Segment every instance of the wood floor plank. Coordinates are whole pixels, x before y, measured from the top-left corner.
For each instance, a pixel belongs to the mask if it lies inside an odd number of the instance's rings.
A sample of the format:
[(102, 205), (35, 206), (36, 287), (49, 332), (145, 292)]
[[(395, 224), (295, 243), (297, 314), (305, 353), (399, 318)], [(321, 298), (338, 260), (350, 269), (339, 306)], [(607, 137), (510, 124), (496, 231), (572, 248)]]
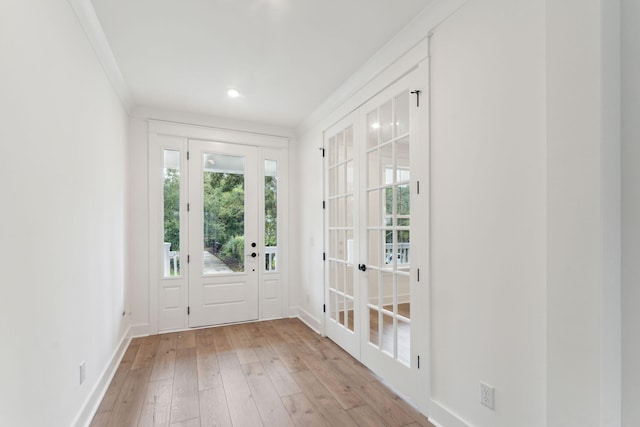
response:
[(305, 427), (319, 427), (327, 425), (323, 421), (321, 416), (317, 413), (314, 407), (304, 393), (298, 393), (282, 397), (282, 401), (290, 416), (296, 426)]
[(158, 335), (144, 337), (131, 367), (131, 369), (137, 369), (149, 367), (153, 366), (156, 354), (160, 339)]
[(233, 352), (219, 356), (220, 368), (229, 411), (232, 422), (234, 426), (259, 426), (263, 425), (257, 407), (245, 378), (244, 374), (236, 356)]
[(269, 426), (295, 426), (270, 380), (261, 363), (258, 362), (254, 363), (242, 365), (244, 374), (264, 425)]
[(213, 337), (216, 351), (219, 357), (220, 356), (230, 353), (234, 353), (234, 350), (230, 341), (227, 331), (226, 327), (215, 327), (217, 328), (212, 328), (211, 333)]
[(147, 391), (138, 423), (138, 427), (157, 426), (169, 426), (172, 397), (172, 392), (173, 378), (166, 379), (150, 382)]
[(285, 396), (302, 392), (300, 388), (275, 352), (273, 350), (265, 337), (255, 338), (253, 344), (256, 353), (279, 396)]
[(195, 330), (190, 330), (186, 331), (178, 332), (177, 343), (177, 350), (192, 348), (196, 348), (195, 334)]
[(435, 427), (428, 419), (428, 418), (421, 413), (413, 406), (395, 393), (391, 389), (387, 387), (383, 384), (378, 381), (373, 383), (374, 387), (378, 387), (388, 396), (405, 412), (415, 420), (417, 424), (423, 427)]
[(294, 378), (305, 394), (328, 425), (345, 427), (348, 426), (358, 426), (348, 414), (332, 396), (330, 392), (324, 386), (310, 370), (291, 373)]
[(195, 418), (199, 418), (199, 402), (196, 350), (193, 346), (188, 348), (179, 349), (176, 354), (175, 374), (173, 382), (171, 409), (171, 423), (186, 421)]
[(154, 362), (150, 380), (151, 382), (169, 378), (173, 378), (174, 374), (175, 362), (177, 346), (177, 333), (161, 334)]
[(130, 344), (129, 348), (126, 350), (122, 360), (116, 371), (113, 378), (97, 411), (97, 413), (104, 412), (110, 412), (113, 408), (129, 374), (132, 365), (140, 346), (139, 344), (134, 345)]
[(197, 360), (198, 388), (200, 391), (214, 388), (222, 387), (222, 382), (213, 335), (201, 333), (196, 335), (196, 354)]
[(394, 399), (390, 398), (380, 386), (385, 387), (377, 381), (364, 384), (360, 384), (354, 388), (355, 392), (383, 419), (388, 426), (393, 427), (398, 427), (406, 425), (416, 421), (397, 405)]
[(304, 362), (340, 404), (344, 410), (363, 405), (366, 403), (352, 390), (350, 383), (345, 379), (335, 373), (317, 353), (306, 353), (300, 352), (299, 355)]
[(201, 422), (202, 426), (232, 427), (232, 425), (224, 389), (222, 383), (217, 387), (211, 388), (200, 391), (200, 408)]
[(348, 410), (349, 415), (356, 421), (359, 427), (386, 427), (387, 425), (381, 417), (367, 405), (360, 406), (354, 407)]
[(173, 423), (169, 426), (172, 427), (199, 427), (201, 426), (201, 422), (199, 418), (195, 418), (190, 420)]
[(100, 412), (96, 413), (89, 426), (90, 427), (106, 427), (108, 423), (109, 419), (111, 415), (111, 411), (107, 412)]
[(132, 369), (129, 374), (116, 402), (107, 426), (122, 427), (136, 426), (141, 412), (151, 371), (151, 367), (145, 367), (137, 369)]
[(250, 341), (245, 332), (244, 325), (234, 325), (228, 327), (228, 331), (231, 343), (241, 365), (249, 364), (258, 362), (258, 357), (250, 342)]

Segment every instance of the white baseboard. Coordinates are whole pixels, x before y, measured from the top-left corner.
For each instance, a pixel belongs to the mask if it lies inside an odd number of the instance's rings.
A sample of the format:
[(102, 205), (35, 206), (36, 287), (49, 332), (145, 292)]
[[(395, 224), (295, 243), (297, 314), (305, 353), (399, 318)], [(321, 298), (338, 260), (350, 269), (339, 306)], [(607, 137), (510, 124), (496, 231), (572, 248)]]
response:
[(109, 362), (102, 372), (93, 388), (81, 408), (72, 425), (78, 427), (88, 427), (90, 424), (107, 390), (131, 340), (131, 327), (129, 327), (123, 336), (111, 357)]
[(129, 336), (130, 338), (141, 337), (147, 336), (150, 335), (150, 325), (147, 323), (144, 324), (130, 325)]
[(428, 419), (437, 427), (470, 427), (471, 424), (467, 423), (460, 417), (452, 411), (435, 400), (431, 400), (429, 407), (429, 412)]
[(305, 310), (298, 306), (294, 307), (290, 307), (290, 317), (296, 317), (317, 333), (321, 335), (323, 334), (323, 329), (321, 320), (318, 319)]

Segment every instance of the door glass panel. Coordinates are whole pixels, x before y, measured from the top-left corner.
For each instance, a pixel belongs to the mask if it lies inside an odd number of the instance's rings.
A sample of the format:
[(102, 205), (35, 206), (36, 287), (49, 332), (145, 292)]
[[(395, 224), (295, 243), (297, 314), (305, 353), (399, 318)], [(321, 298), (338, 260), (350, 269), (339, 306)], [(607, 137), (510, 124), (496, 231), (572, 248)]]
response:
[(354, 206), (353, 207), (354, 202), (354, 198), (353, 196), (350, 196), (346, 197), (346, 226), (349, 227), (353, 227), (354, 223), (353, 220), (354, 210), (353, 212)]
[(163, 254), (163, 277), (175, 277), (180, 276), (180, 261), (179, 257), (180, 251), (180, 151), (172, 150), (164, 150), (164, 191), (163, 195), (164, 211), (164, 219), (163, 223), (164, 231)]
[(388, 144), (381, 147), (380, 152), (380, 175), (382, 179), (382, 184), (389, 184), (393, 183), (394, 178), (393, 173), (393, 148), (392, 144)]
[(372, 308), (369, 308), (369, 342), (375, 346), (379, 346), (379, 317), (380, 313), (376, 310)]
[(277, 220), (278, 216), (277, 203), (277, 161), (271, 160), (265, 160), (264, 167), (265, 174), (264, 181), (265, 186), (264, 191), (265, 220), (264, 229), (264, 238), (265, 246), (264, 250), (265, 258), (265, 271), (270, 272), (274, 272), (278, 271), (277, 266), (277, 254), (278, 250), (277, 231)]
[(403, 275), (399, 274), (397, 277), (397, 290), (398, 312), (399, 315), (404, 317), (407, 319), (411, 319), (410, 310), (410, 303), (411, 299), (410, 290), (410, 277), (407, 275)]
[(203, 158), (203, 199), (204, 211), (203, 274), (220, 274), (236, 272), (244, 272), (244, 215), (245, 209), (244, 186), (244, 157), (210, 153), (204, 153)]
[(410, 156), (409, 147), (409, 138), (407, 137), (395, 143), (396, 169), (396, 182), (402, 182), (410, 180), (410, 163), (409, 154)]
[(344, 197), (340, 197), (337, 201), (337, 226), (340, 227), (344, 227), (345, 225), (345, 199)]
[(392, 356), (394, 356), (395, 338), (393, 323), (394, 325), (394, 319), (393, 317), (383, 313), (382, 316), (383, 321), (382, 328), (382, 350)]
[(354, 275), (354, 270), (353, 266), (348, 265), (346, 268), (346, 281), (345, 294), (348, 296), (353, 296), (354, 289), (353, 284), (354, 280), (353, 273)]
[(408, 366), (410, 366), (410, 323), (397, 319), (397, 336), (398, 334), (397, 343), (397, 356), (398, 360)]
[(345, 274), (345, 265), (342, 263), (337, 263), (337, 272), (336, 289), (337, 291), (342, 293), (344, 292)]
[(374, 266), (379, 267), (380, 265), (380, 238), (379, 240), (380, 231), (376, 229), (377, 230), (368, 230), (368, 240), (367, 244), (368, 248), (368, 262), (370, 266)]
[(330, 298), (329, 308), (331, 317), (335, 322), (338, 318), (337, 313), (337, 294), (334, 292), (330, 291), (330, 292), (329, 300)]
[(382, 298), (381, 298), (384, 309), (394, 313), (394, 276), (392, 273), (382, 272)]
[(380, 127), (380, 123), (378, 120), (378, 114), (376, 109), (367, 115), (367, 147), (376, 147), (378, 144), (378, 136)]
[(347, 319), (346, 326), (349, 330), (353, 332), (354, 330), (355, 319), (354, 316), (354, 302), (353, 298), (346, 298), (347, 306)]
[(368, 277), (368, 293), (369, 297), (368, 302), (371, 305), (375, 306), (379, 306), (379, 272), (375, 270), (369, 270)]
[(345, 176), (345, 165), (339, 165), (337, 168), (337, 193), (335, 194), (341, 195), (345, 193), (345, 185), (346, 181)]
[(407, 270), (410, 264), (410, 230), (401, 230), (397, 232), (397, 255), (396, 255), (398, 267), (399, 270)]
[(376, 188), (379, 184), (378, 161), (378, 150), (374, 150), (367, 153), (367, 188)]
[(403, 135), (409, 132), (410, 125), (409, 120), (410, 115), (409, 111), (410, 93), (406, 91), (402, 91), (404, 92), (395, 98), (396, 113), (395, 128), (395, 136), (398, 137)]
[(368, 226), (372, 226), (374, 227), (379, 226), (381, 209), (378, 190), (373, 190), (368, 193), (368, 203), (367, 210), (368, 222)]
[(380, 114), (381, 130), (382, 142), (386, 142), (392, 139), (392, 134), (393, 125), (392, 112), (392, 105), (391, 101), (389, 101), (380, 107)]
[(385, 190), (385, 225), (390, 226), (394, 225), (393, 220), (394, 219), (393, 214), (393, 187), (388, 187), (383, 190)]
[(345, 141), (346, 155), (346, 159), (352, 159), (353, 157), (353, 126), (349, 126), (345, 131)]
[(354, 256), (355, 244), (354, 240), (353, 231), (351, 228), (350, 230), (346, 230), (346, 262), (352, 264), (353, 264), (354, 260)]
[(341, 132), (336, 135), (336, 143), (337, 159), (337, 163), (344, 162), (345, 158), (345, 146), (344, 142), (343, 133)]
[(335, 165), (336, 161), (337, 154), (336, 147), (336, 139), (337, 138), (333, 137), (329, 139), (329, 165)]
[(390, 269), (394, 263), (394, 259), (393, 252), (394, 254), (393, 245), (393, 231), (389, 230), (384, 230), (385, 236), (385, 266)]
[(351, 160), (346, 163), (346, 193), (353, 193), (354, 178), (354, 174), (353, 161)]
[(397, 186), (397, 205), (396, 210), (397, 214), (396, 217), (398, 226), (410, 226), (410, 184)]

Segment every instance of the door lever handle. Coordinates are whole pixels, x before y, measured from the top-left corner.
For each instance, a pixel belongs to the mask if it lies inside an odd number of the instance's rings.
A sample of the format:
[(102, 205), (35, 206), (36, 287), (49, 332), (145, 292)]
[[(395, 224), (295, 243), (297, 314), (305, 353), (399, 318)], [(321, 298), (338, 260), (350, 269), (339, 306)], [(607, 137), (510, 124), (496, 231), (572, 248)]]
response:
[(366, 265), (364, 264), (359, 264), (358, 267), (359, 270), (365, 272), (367, 269)]

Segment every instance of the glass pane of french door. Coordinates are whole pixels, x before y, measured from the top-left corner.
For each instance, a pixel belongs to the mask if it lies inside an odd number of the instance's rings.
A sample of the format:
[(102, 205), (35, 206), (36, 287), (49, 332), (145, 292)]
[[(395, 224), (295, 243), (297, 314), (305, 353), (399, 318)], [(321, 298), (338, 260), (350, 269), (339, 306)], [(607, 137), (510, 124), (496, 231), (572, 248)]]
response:
[(409, 150), (411, 138), (410, 132), (409, 111), (410, 94), (408, 90), (403, 90), (366, 112), (367, 139), (366, 148), (366, 234), (366, 263), (368, 268), (366, 294), (367, 308), (368, 342), (382, 353), (409, 367), (411, 358), (411, 303), (410, 280), (411, 244), (410, 167)]
[(327, 171), (327, 197), (328, 251), (327, 255), (328, 293), (327, 297), (328, 327), (328, 335), (354, 355), (359, 354), (359, 340), (354, 337), (359, 325), (357, 300), (356, 277), (357, 267), (355, 267), (356, 259), (356, 198), (354, 134), (354, 125), (351, 118), (347, 118), (325, 133), (328, 158)]

